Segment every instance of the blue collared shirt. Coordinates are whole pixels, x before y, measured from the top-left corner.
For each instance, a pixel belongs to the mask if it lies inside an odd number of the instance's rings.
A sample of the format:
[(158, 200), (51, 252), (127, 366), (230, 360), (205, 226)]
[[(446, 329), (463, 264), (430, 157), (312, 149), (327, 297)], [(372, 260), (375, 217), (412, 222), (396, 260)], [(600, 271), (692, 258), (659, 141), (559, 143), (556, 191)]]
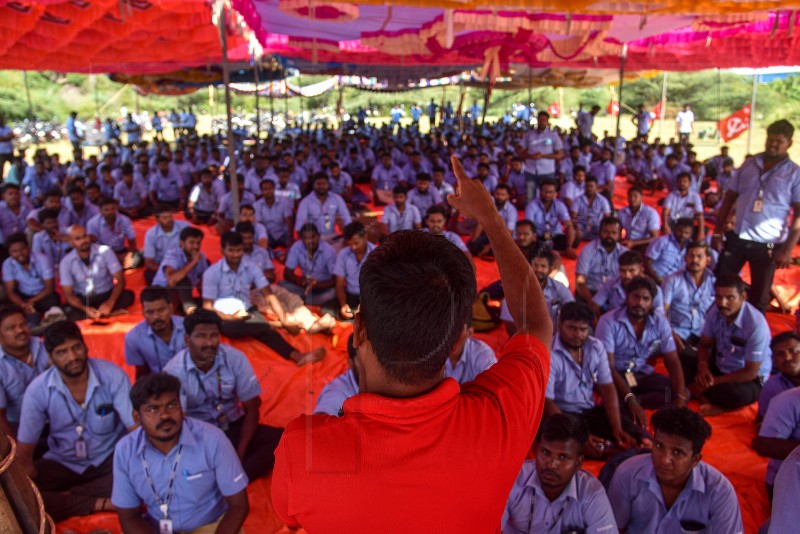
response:
[(708, 268), (705, 271), (699, 288), (690, 274), (684, 269), (666, 278), (663, 283), (664, 297), (664, 303), (670, 307), (669, 319), (673, 329), (678, 336), (685, 340), (692, 334), (697, 336), (701, 334), (708, 310), (714, 304), (715, 298), (714, 284), (716, 279), (714, 275)]
[(288, 227), (286, 219), (292, 217), (292, 204), (283, 199), (277, 198), (276, 197), (272, 205), (267, 204), (266, 200), (262, 198), (257, 201), (254, 206), (256, 220), (265, 226), (271, 239), (276, 240), (283, 240), (288, 234)]
[(352, 369), (349, 369), (327, 384), (322, 390), (319, 396), (313, 414), (322, 413), (334, 416), (339, 416), (344, 401), (359, 393), (359, 388), (357, 379)]
[(89, 262), (88, 266), (78, 255), (78, 251), (74, 249), (63, 258), (59, 266), (60, 280), (62, 286), (72, 286), (75, 294), (86, 296), (91, 296), (103, 294), (113, 289), (115, 273), (123, 270), (114, 252), (109, 246), (91, 243)]
[(6, 410), (6, 419), (13, 424), (19, 423), (23, 397), (27, 387), (35, 377), (44, 372), (49, 364), (48, 355), (40, 338), (31, 337), (30, 348), (32, 359), (32, 366), (6, 353), (0, 347), (0, 409)]
[(167, 251), (179, 249), (180, 237), (181, 230), (191, 225), (185, 221), (174, 220), (172, 232), (166, 233), (159, 223), (147, 230), (144, 240), (144, 257), (154, 259), (156, 263), (161, 263), (164, 258)]
[(670, 209), (669, 216), (669, 220), (673, 223), (681, 218), (694, 218), (703, 213), (703, 203), (698, 193), (689, 192), (683, 197), (677, 190), (669, 193), (665, 199), (663, 207)]
[(328, 193), (324, 202), (321, 202), (317, 195), (313, 192), (301, 200), (298, 208), (295, 226), (295, 230), (299, 232), (302, 226), (308, 222), (313, 223), (317, 228), (322, 236), (329, 236), (335, 234), (335, 226), (337, 217), (341, 218), (343, 227), (351, 222), (352, 218), (342, 197), (333, 193)]
[(585, 183), (579, 184), (573, 180), (569, 180), (564, 183), (559, 192), (558, 197), (563, 201), (568, 199), (573, 202), (573, 207), (576, 199), (583, 195), (585, 191)]
[(245, 414), (240, 404), (259, 396), (262, 391), (258, 378), (244, 353), (228, 345), (220, 343), (214, 362), (209, 370), (205, 373), (198, 369), (191, 357), (187, 348), (181, 350), (164, 366), (164, 371), (180, 379), (182, 386), (181, 395), (186, 415), (216, 425), (220, 414), (216, 408), (217, 404), (221, 404), (225, 416), (229, 422), (234, 422)]
[(778, 372), (769, 378), (764, 385), (759, 396), (758, 407), (758, 416), (763, 419), (773, 398), (784, 391), (797, 387), (794, 383), (787, 378), (782, 373)]
[(244, 258), (240, 263), (237, 271), (233, 271), (229, 266), (226, 260), (223, 258), (207, 268), (203, 275), (202, 288), (202, 298), (214, 301), (219, 298), (236, 298), (243, 302), (246, 309), (251, 307), (250, 291), (253, 287), (260, 290), (270, 285), (259, 267)]
[(661, 278), (665, 278), (681, 269), (681, 267), (684, 263), (684, 258), (686, 251), (686, 243), (682, 246), (678, 243), (673, 234), (669, 234), (660, 236), (651, 242), (648, 246), (645, 256), (653, 261), (653, 269)]
[(596, 337), (601, 340), (607, 352), (614, 354), (614, 366), (617, 371), (624, 372), (630, 369), (635, 372), (647, 375), (653, 373), (653, 367), (648, 364), (647, 360), (657, 355), (675, 351), (676, 347), (672, 333), (668, 323), (663, 316), (651, 314), (646, 317), (646, 324), (640, 339), (636, 337), (635, 331), (628, 318), (626, 307), (621, 307), (604, 314), (599, 320), (596, 331)]
[(161, 371), (177, 352), (185, 348), (183, 317), (173, 316), (171, 319), (173, 327), (170, 342), (166, 343), (163, 339), (154, 333), (150, 325), (145, 320), (139, 323), (125, 335), (124, 340), (125, 360), (128, 365), (134, 366), (147, 365), (151, 372), (156, 373)]
[(497, 361), (494, 351), (484, 342), (474, 338), (467, 338), (461, 356), (454, 367), (452, 361), (448, 358), (445, 363), (445, 378), (454, 378), (460, 385), (474, 380), (476, 376), (490, 367)]
[(121, 439), (115, 450), (113, 480), (112, 503), (119, 508), (138, 508), (144, 503), (154, 526), (163, 516), (143, 467), (142, 458), (146, 460), (149, 472), (159, 498), (163, 502), (168, 494), (168, 487), (179, 449), (181, 453), (169, 508), (169, 517), (173, 522), (173, 529), (177, 532), (190, 531), (217, 521), (228, 510), (225, 499), (246, 489), (248, 480), (232, 444), (222, 431), (213, 426), (190, 417), (184, 417), (178, 444), (166, 455), (154, 448), (141, 427)]
[(149, 191), (156, 194), (157, 200), (161, 202), (174, 202), (180, 200), (181, 196), (181, 189), (184, 185), (183, 180), (174, 169), (169, 169), (165, 177), (160, 170), (156, 170), (151, 176), (149, 182)]
[(619, 276), (619, 256), (629, 249), (618, 243), (616, 244), (614, 249), (609, 253), (601, 244), (599, 238), (588, 243), (581, 251), (578, 258), (576, 266), (576, 274), (586, 277), (586, 286), (593, 292), (598, 291), (604, 283), (608, 280)]
[(626, 460), (620, 464), (612, 479), (608, 494), (618, 525), (629, 534), (673, 534), (689, 531), (681, 527), (681, 522), (694, 522), (705, 526), (704, 532), (743, 534), (742, 519), (735, 490), (729, 480), (715, 468), (702, 461), (694, 468), (683, 490), (670, 508), (666, 508), (661, 489), (656, 477), (651, 454), (642, 454)]
[(748, 302), (744, 302), (740, 311), (733, 323), (728, 324), (727, 319), (720, 315), (716, 306), (711, 307), (708, 312), (701, 336), (714, 337), (716, 345), (716, 361), (717, 367), (723, 375), (744, 369), (747, 361), (760, 362), (758, 376), (765, 380), (769, 377), (772, 366), (772, 356), (770, 346), (771, 336), (769, 327), (764, 315)]
[[(776, 395), (770, 402), (759, 431), (759, 436), (767, 438), (774, 438), (788, 440), (800, 440), (800, 388), (793, 388)], [(766, 484), (774, 484), (777, 473), (783, 460), (769, 459), (766, 477)]]
[(431, 186), (425, 194), (421, 193), (415, 188), (409, 191), (406, 204), (416, 206), (421, 214), (425, 214), (429, 208), (435, 205), (441, 204), (443, 200), (441, 195), (435, 187)]
[(394, 203), (389, 205), (384, 209), (381, 221), (387, 225), (390, 233), (402, 230), (411, 230), (421, 223), (422, 218), (418, 208), (407, 203), (402, 214)]
[[(742, 239), (765, 243), (781, 243), (786, 240), (788, 233), (787, 221), (793, 204), (800, 202), (800, 167), (787, 158), (764, 173), (764, 155), (760, 154), (743, 163), (728, 185), (729, 189), (738, 194), (735, 206), (736, 216), (734, 231)], [(753, 212), (753, 208), (761, 190), (763, 194), (763, 206), (760, 213)]]
[(616, 167), (613, 162), (609, 160), (610, 161), (599, 161), (592, 164), (589, 170), (589, 174), (596, 177), (598, 181), (598, 185), (601, 186), (609, 185), (613, 188), (616, 175)]
[(217, 194), (217, 190), (213, 187), (209, 190), (205, 189), (202, 184), (196, 184), (191, 190), (188, 201), (193, 202), (194, 209), (198, 211), (211, 213), (217, 211), (220, 199)]
[(359, 263), (354, 252), (348, 247), (341, 249), (337, 255), (333, 270), (333, 275), (345, 278), (346, 286), (346, 292), (355, 295), (360, 295), (360, 288), (359, 281), (360, 269), (367, 257), (376, 246), (368, 241), (365, 254)]
[(374, 167), (371, 177), (372, 180), (376, 182), (377, 189), (386, 190), (390, 191), (401, 182), (405, 180), (402, 170), (394, 164), (388, 169), (382, 164), (380, 164)]
[[(58, 462), (76, 473), (83, 473), (87, 468), (100, 466), (113, 451), (115, 445), (126, 429), (134, 425), (131, 402), (129, 398), (130, 384), (127, 374), (115, 364), (105, 360), (89, 358), (87, 364), (89, 368), (89, 374), (84, 409), (75, 400), (62, 380), (58, 369), (51, 367), (35, 378), (27, 388), (22, 403), (18, 440), (23, 443), (36, 444), (45, 425), (49, 420), (48, 450), (43, 457)], [(81, 426), (88, 456), (85, 460), (76, 457), (77, 426)]]
[(782, 534), (794, 531), (800, 523), (800, 509), (797, 505), (797, 497), (800, 493), (800, 447), (798, 447), (784, 460), (775, 479), (774, 492), (772, 503), (772, 516), (769, 528), (769, 534)]
[(5, 238), (16, 232), (23, 232), (27, 225), (27, 218), (32, 209), (23, 196), (19, 208), (19, 214), (16, 214), (2, 202), (0, 206), (0, 231)]
[(618, 216), (625, 231), (626, 239), (637, 240), (645, 239), (651, 237), (651, 231), (659, 231), (661, 227), (661, 223), (659, 215), (657, 211), (651, 207), (642, 204), (635, 215), (632, 214), (630, 206), (618, 211)]
[(612, 383), (612, 377), (607, 353), (601, 341), (595, 337), (589, 336), (583, 346), (582, 364), (580, 367), (560, 340), (560, 336), (556, 334), (553, 341), (551, 352), (551, 367), (545, 396), (553, 401), (563, 412), (580, 413), (595, 407), (593, 392), (596, 385)]
[(66, 201), (64, 203), (64, 207), (61, 211), (58, 218), (60, 228), (68, 228), (73, 225), (80, 225), (86, 227), (91, 219), (100, 213), (99, 208), (87, 200), (86, 200), (83, 210), (80, 215), (75, 211), (70, 202)]
[(576, 198), (571, 206), (570, 211), (575, 214), (576, 221), (583, 234), (584, 238), (591, 238), (597, 236), (600, 228), (600, 224), (604, 217), (611, 214), (611, 207), (608, 201), (604, 196), (597, 194), (593, 200), (589, 201), (588, 197), (584, 194)]
[[(557, 326), (558, 315), (563, 305), (574, 301), (574, 297), (567, 287), (562, 283), (552, 278), (548, 277), (545, 285), (542, 289), (545, 300), (548, 307), (549, 314), (554, 326)], [(506, 298), (501, 301), (500, 319), (509, 322), (513, 322), (513, 319), (508, 308)]]
[[(539, 153), (549, 155), (563, 149), (563, 143), (558, 133), (548, 127), (542, 130), (536, 129), (532, 129), (527, 132), (521, 143), (529, 154)], [(555, 174), (556, 170), (556, 160), (548, 158), (542, 158), (537, 160), (533, 159), (529, 159), (525, 161), (525, 167), (527, 172), (536, 175), (544, 175)]]
[[(179, 247), (167, 249), (152, 284), (167, 287), (166, 267), (171, 267), (176, 270), (180, 270), (188, 264), (189, 260), (184, 251)], [(187, 277), (193, 286), (197, 286), (201, 279), (204, 273), (209, 268), (209, 263), (204, 253), (200, 252), (201, 258), (192, 270), (188, 273)]]
[(64, 241), (55, 242), (45, 230), (41, 230), (33, 235), (31, 249), (31, 254), (41, 254), (47, 257), (52, 267), (59, 266), (61, 261), (66, 254), (69, 248), (69, 244)]
[(341, 195), (346, 192), (348, 188), (352, 187), (353, 183), (352, 178), (349, 173), (345, 171), (341, 171), (338, 177), (334, 177), (329, 174), (329, 178), (330, 190), (334, 193)]
[(516, 225), (519, 219), (519, 214), (516, 207), (508, 200), (501, 208), (498, 208), (498, 212), (499, 212), (507, 227), (511, 232), (515, 232)]
[[(593, 297), (592, 300), (605, 311), (608, 311), (624, 305), (626, 298), (626, 294), (619, 277), (615, 277), (606, 281)], [(656, 314), (664, 316), (664, 299), (661, 287), (657, 286), (657, 291), (656, 296), (653, 301), (653, 309)]]
[(267, 250), (258, 246), (254, 246), (252, 252), (244, 252), (244, 259), (253, 263), (263, 272), (269, 270), (274, 269), (274, 265)]
[[(233, 198), (231, 192), (226, 192), (220, 199), (217, 211), (223, 216), (221, 217), (231, 220), (234, 218), (233, 211)], [(245, 190), (246, 191), (240, 191), (240, 206), (245, 205), (254, 205), (256, 201), (255, 195), (249, 191)]]
[(665, 162), (662, 165), (658, 166), (656, 173), (670, 192), (675, 190), (677, 187), (677, 176), (683, 172), (690, 173), (691, 169), (686, 165), (678, 162), (674, 168), (670, 169)]
[(2, 268), (2, 277), (4, 282), (8, 282), (12, 281), (16, 282), (16, 289), (18, 293), (28, 296), (35, 296), (45, 288), (44, 282), (48, 280), (53, 280), (54, 276), (54, 272), (52, 264), (47, 256), (34, 252), (30, 252), (29, 259), (29, 265), (27, 269), (14, 258), (10, 257), (3, 261)]
[(286, 260), (285, 268), (292, 271), (299, 266), (303, 274), (307, 278), (314, 278), (319, 282), (329, 281), (333, 278), (336, 261), (336, 252), (333, 247), (322, 241), (320, 241), (317, 249), (310, 259), (305, 244), (301, 241), (296, 241), (289, 249)]
[(545, 209), (541, 199), (537, 198), (527, 204), (525, 211), (525, 218), (533, 222), (536, 228), (537, 233), (541, 238), (547, 231), (552, 235), (564, 234), (563, 224), (572, 220), (565, 204), (557, 199), (553, 200), (549, 210)]
[(125, 249), (125, 240), (135, 240), (136, 234), (130, 219), (125, 215), (118, 213), (115, 218), (113, 229), (102, 215), (98, 214), (88, 221), (86, 229), (87, 233), (96, 237), (99, 244), (109, 246), (112, 250), (121, 251)]
[(502, 530), (504, 534), (556, 533), (578, 531), (590, 534), (612, 534), (618, 532), (614, 514), (603, 486), (593, 475), (582, 469), (577, 471), (561, 494), (552, 502), (546, 497), (537, 473), (535, 460), (525, 460), (509, 496), (502, 524)]

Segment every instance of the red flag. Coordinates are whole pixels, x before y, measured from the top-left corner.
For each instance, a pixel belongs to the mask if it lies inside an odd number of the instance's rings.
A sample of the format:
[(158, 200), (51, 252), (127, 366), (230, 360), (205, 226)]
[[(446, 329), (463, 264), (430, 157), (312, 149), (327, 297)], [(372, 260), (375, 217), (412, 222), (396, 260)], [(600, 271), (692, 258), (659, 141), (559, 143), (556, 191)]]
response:
[(661, 119), (662, 117), (662, 107), (663, 101), (659, 101), (652, 111), (653, 115), (652, 115), (654, 120), (657, 119)]
[(561, 112), (559, 106), (557, 102), (553, 102), (548, 108), (547, 110), (551, 117), (559, 117)]
[(612, 99), (609, 103), (607, 107), (606, 111), (609, 115), (616, 116), (619, 114), (620, 110), (619, 104), (616, 100)]
[(728, 116), (718, 121), (718, 128), (723, 142), (727, 142), (737, 137), (749, 128), (750, 124), (750, 106), (748, 105)]

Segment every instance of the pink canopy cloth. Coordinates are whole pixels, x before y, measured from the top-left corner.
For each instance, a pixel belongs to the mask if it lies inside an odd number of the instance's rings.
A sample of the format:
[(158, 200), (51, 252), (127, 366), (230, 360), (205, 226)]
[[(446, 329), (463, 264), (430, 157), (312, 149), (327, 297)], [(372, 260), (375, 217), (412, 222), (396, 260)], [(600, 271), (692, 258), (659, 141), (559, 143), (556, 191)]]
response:
[(618, 68), (624, 45), (628, 51), (627, 70), (696, 70), (708, 68), (753, 67), (800, 64), (800, 30), (795, 32), (795, 11), (786, 11), (699, 15), (663, 14), (645, 16), (628, 14), (578, 14), (517, 11), (426, 8), (300, 0), (232, 0), (232, 4), (252, 29), (266, 52), (323, 64), (392, 65), (403, 67), (425, 65), (489, 66), (507, 72), (510, 64), (519, 63), (535, 67)]
[[(49, 70), (64, 72), (120, 72), (129, 73), (162, 72), (188, 67), (221, 62), (220, 34), (213, 23), (210, 4), (204, 0), (29, 0), (20, 2), (0, 0), (0, 69)], [(228, 27), (229, 58), (244, 60), (248, 58), (248, 42), (242, 37), (240, 28), (233, 22)]]

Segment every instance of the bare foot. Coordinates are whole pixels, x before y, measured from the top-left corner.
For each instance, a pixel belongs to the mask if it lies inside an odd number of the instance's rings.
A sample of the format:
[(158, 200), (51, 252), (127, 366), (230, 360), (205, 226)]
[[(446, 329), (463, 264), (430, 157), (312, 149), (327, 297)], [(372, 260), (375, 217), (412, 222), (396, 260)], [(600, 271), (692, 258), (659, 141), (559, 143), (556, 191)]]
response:
[(709, 417), (719, 415), (726, 411), (720, 407), (710, 403), (706, 403), (701, 405), (699, 409), (699, 413), (705, 417)]
[(298, 367), (303, 366), (307, 364), (312, 364), (316, 362), (320, 361), (325, 357), (326, 353), (326, 349), (323, 347), (319, 347), (313, 351), (299, 355), (298, 359), (296, 361)]

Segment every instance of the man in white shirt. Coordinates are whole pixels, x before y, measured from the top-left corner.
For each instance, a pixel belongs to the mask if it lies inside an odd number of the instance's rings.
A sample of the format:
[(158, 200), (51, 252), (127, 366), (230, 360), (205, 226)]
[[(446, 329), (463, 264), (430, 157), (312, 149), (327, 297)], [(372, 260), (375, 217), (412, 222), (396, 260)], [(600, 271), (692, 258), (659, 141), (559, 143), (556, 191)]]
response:
[(689, 140), (689, 138), (693, 131), (693, 125), (695, 118), (689, 104), (685, 104), (682, 111), (677, 112), (676, 123), (680, 142), (686, 144)]
[(12, 129), (5, 122), (5, 118), (3, 114), (0, 114), (0, 179), (4, 179), (4, 168), (7, 161), (11, 165), (13, 161), (13, 144), (14, 134)]

